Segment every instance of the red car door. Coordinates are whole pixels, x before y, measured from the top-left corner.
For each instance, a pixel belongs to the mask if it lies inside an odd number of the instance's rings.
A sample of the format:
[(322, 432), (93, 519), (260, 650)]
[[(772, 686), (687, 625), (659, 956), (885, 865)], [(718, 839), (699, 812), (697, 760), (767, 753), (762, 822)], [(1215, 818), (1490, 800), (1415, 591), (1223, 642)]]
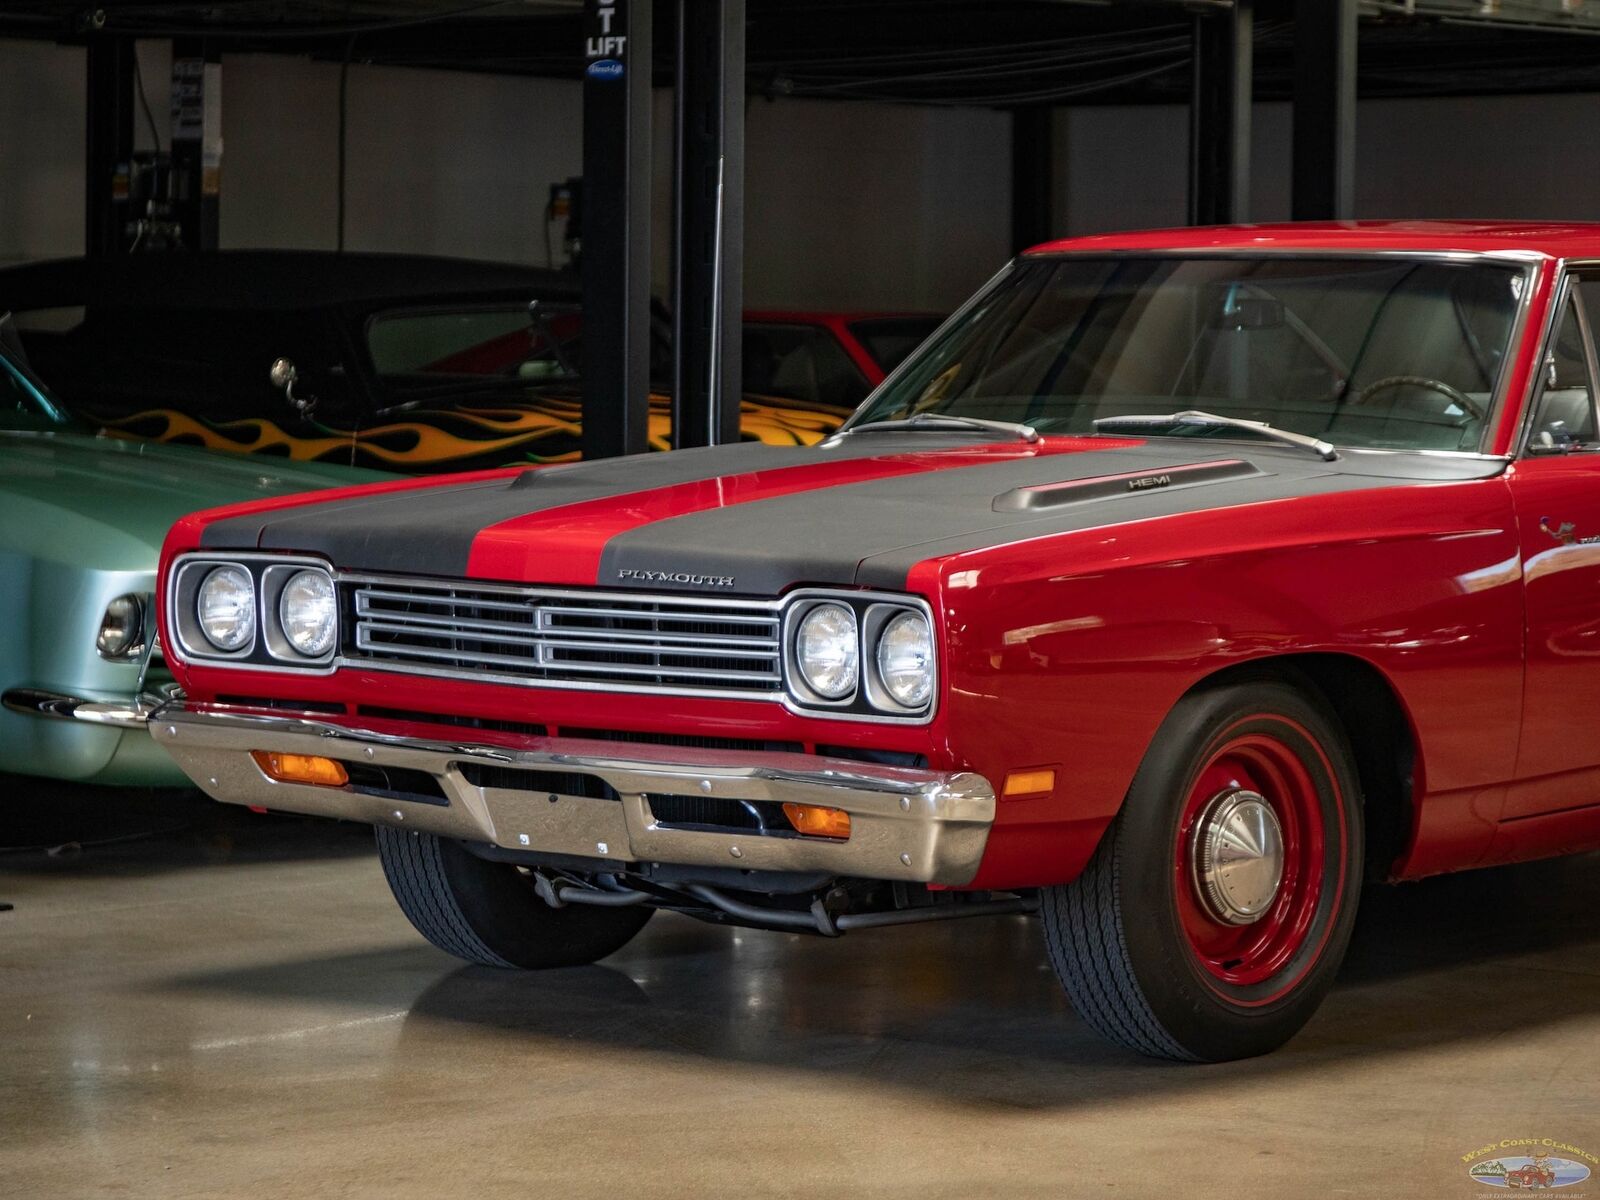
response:
[(1527, 447), (1510, 472), (1510, 486), (1519, 524), (1526, 599), (1527, 653), (1523, 732), (1518, 759), (1519, 786), (1512, 789), (1502, 818), (1506, 820), (1594, 805), (1600, 821), (1600, 739), (1594, 735), (1593, 714), (1600, 710), (1600, 424), (1596, 417), (1596, 363), (1592, 321), (1600, 318), (1600, 275), (1574, 275), (1567, 279), (1552, 337), (1547, 345)]

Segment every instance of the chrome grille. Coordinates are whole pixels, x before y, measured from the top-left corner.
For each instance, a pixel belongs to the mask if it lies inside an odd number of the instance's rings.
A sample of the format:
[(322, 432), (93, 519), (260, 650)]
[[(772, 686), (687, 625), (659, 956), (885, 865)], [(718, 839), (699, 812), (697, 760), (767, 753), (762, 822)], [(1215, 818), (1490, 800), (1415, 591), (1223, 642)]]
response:
[(352, 621), (345, 648), (346, 659), (457, 677), (629, 691), (660, 690), (776, 696), (781, 692), (778, 603), (689, 596), (507, 587), (394, 579), (357, 579), (344, 582)]

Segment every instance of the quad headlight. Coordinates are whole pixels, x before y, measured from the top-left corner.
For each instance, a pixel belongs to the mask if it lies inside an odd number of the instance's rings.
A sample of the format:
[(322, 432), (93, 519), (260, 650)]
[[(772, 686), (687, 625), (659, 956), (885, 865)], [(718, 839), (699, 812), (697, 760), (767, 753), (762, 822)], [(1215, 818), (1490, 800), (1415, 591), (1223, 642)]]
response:
[(250, 574), (242, 567), (227, 565), (212, 569), (200, 585), (196, 600), (196, 614), (200, 630), (208, 642), (218, 650), (231, 653), (239, 651), (253, 640), (255, 629), (255, 588)]
[(251, 554), (220, 556), (203, 550), (177, 559), (165, 584), (173, 652), (200, 662), (225, 659), (233, 666), (247, 669), (334, 668), (339, 644), (341, 606), (333, 572), (319, 560)]
[(320, 658), (332, 651), (337, 635), (337, 605), (333, 581), (326, 572), (315, 569), (299, 570), (285, 583), (279, 596), (278, 608), (279, 620), (284, 638), (295, 651), (308, 658)]
[(791, 595), (786, 606), (784, 656), (787, 699), (793, 708), (839, 719), (924, 721), (931, 712), (937, 687), (937, 654), (930, 611), (921, 599), (892, 593), (808, 590)]
[(879, 682), (895, 702), (909, 709), (919, 709), (927, 705), (932, 696), (934, 684), (934, 652), (931, 625), (922, 612), (906, 611), (890, 619), (883, 627), (878, 637), (875, 656)]
[(858, 685), (860, 660), (858, 627), (854, 611), (842, 604), (824, 603), (812, 607), (799, 621), (795, 641), (795, 660), (804, 683), (819, 696), (828, 700), (840, 700), (854, 693)]

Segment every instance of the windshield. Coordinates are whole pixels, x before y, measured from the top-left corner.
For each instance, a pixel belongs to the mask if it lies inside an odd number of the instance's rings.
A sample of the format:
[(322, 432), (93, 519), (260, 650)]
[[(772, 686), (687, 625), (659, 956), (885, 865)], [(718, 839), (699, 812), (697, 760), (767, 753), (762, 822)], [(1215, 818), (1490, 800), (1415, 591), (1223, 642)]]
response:
[[(531, 310), (529, 306), (504, 304), (386, 311), (372, 317), (366, 328), (367, 349), (379, 380), (390, 389), (423, 388), (455, 380), (468, 384), (473, 380), (576, 383), (582, 363), (582, 315), (576, 304), (549, 301)], [(651, 365), (653, 380), (671, 377), (670, 345), (660, 320), (652, 316)]]
[[(868, 404), (853, 424), (938, 414), (1027, 423), (1044, 433), (1092, 434), (1098, 419), (1196, 410), (1255, 421), (1351, 447), (1476, 451), (1480, 444), (1528, 276), (1521, 266), (1435, 259), (1256, 257), (1073, 257), (1022, 261), (989, 290), (958, 324), (920, 354)], [(1170, 428), (1172, 436), (1251, 437), (1234, 426), (1189, 424)]]
[(10, 314), (0, 313), (0, 428), (33, 428), (65, 425), (69, 419), (65, 411), (53, 399), (43, 384), (28, 367), (15, 331)]

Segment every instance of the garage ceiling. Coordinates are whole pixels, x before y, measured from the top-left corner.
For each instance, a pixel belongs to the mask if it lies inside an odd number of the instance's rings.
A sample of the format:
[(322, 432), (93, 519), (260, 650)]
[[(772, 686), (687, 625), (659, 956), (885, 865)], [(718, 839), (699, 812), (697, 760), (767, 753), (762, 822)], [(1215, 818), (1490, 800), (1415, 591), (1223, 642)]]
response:
[[(753, 94), (1001, 107), (1041, 103), (1130, 103), (1187, 100), (1192, 24), (1231, 1), (1093, 3), (1087, 0), (874, 0), (749, 0), (749, 86)], [(0, 34), (76, 42), (103, 32), (155, 38), (204, 33), (227, 51), (287, 52), (327, 59), (578, 78), (581, 70), (581, 0), (210, 0), (206, 4), (153, 0), (104, 0), (97, 6), (53, 0), (8, 0), (0, 14)], [(1360, 87), (1363, 96), (1431, 95), (1600, 90), (1600, 2), (1591, 0), (1369, 0), (1361, 6)], [(1257, 97), (1287, 98), (1293, 80), (1289, 0), (1257, 0)], [(658, 31), (658, 68), (667, 83), (672, 39)], [(658, 0), (658, 30), (669, 30), (676, 4)]]

